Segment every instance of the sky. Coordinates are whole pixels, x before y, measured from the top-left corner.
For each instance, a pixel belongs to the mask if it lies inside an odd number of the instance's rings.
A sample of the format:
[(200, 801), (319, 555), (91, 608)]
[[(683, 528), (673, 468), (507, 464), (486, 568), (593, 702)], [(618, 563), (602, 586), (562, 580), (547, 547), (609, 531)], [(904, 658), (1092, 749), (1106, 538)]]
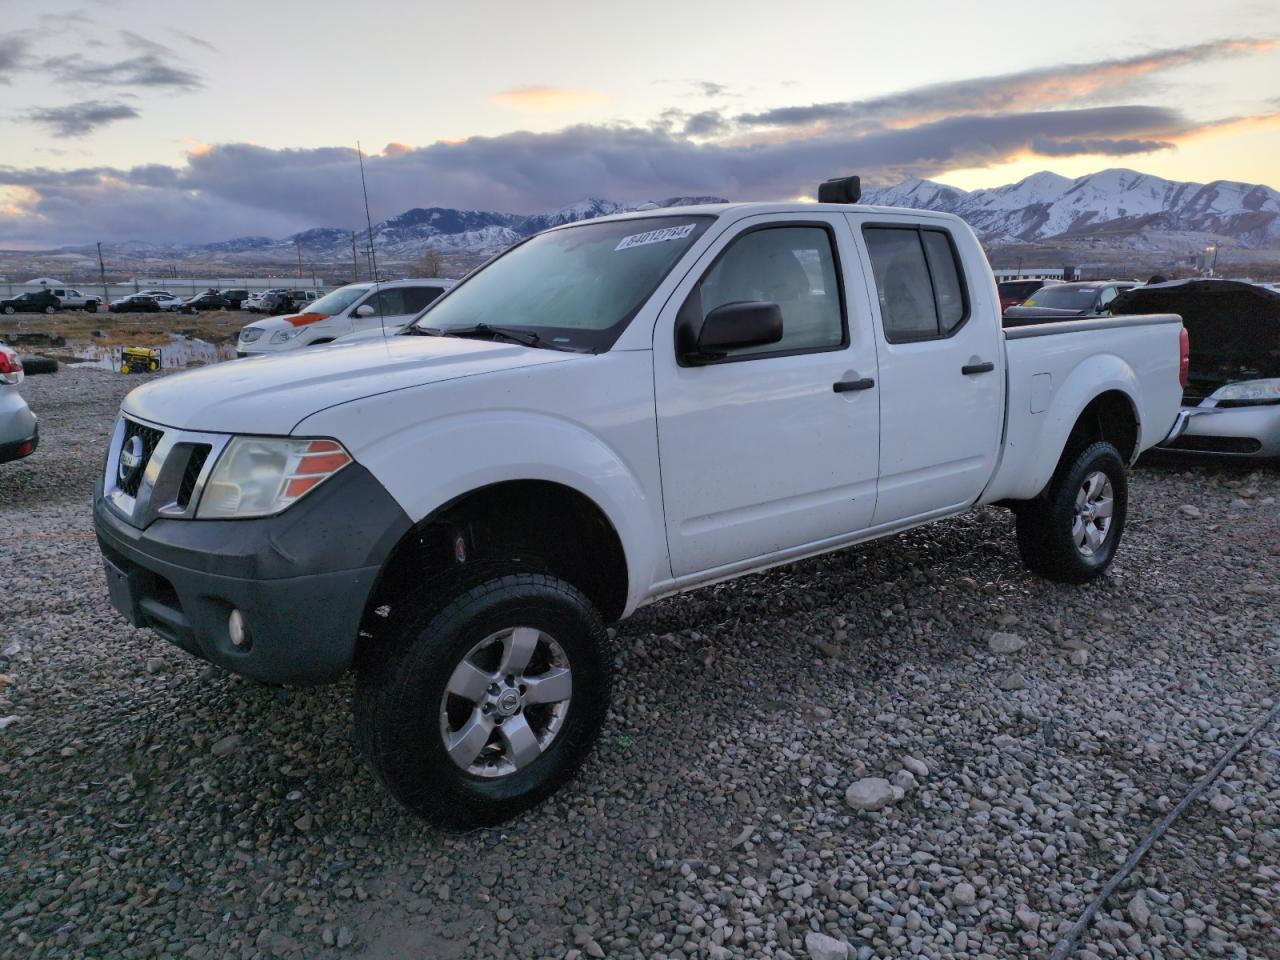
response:
[(1280, 187), (1280, 5), (1271, 0), (1112, 0), (867, 3), (856, 0), (647, 0), (643, 3), (555, 0), (441, 4), (416, 0), (221, 0), (211, 3), (134, 0), (0, 0), (0, 248), (38, 248), (116, 240), (207, 241), (249, 235), (281, 236), (314, 226), (357, 227), (364, 219), (356, 144), (365, 152), (371, 214), (375, 222), (417, 205), (539, 213), (591, 196), (629, 202), (708, 193), (736, 200), (811, 197), (819, 180), (855, 172), (877, 186), (921, 176), (967, 189), (1004, 184), (1046, 168), (1071, 177), (1118, 165), (1181, 181), (1235, 180)]

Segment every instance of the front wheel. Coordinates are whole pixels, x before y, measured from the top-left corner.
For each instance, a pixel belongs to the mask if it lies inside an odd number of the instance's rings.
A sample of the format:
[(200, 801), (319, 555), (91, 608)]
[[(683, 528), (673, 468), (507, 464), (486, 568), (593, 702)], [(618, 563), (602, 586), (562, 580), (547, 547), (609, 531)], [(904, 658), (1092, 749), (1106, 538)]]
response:
[(1069, 463), (1064, 460), (1041, 498), (1020, 504), (1016, 509), (1018, 546), (1025, 564), (1032, 571), (1051, 580), (1069, 583), (1084, 583), (1102, 575), (1112, 562), (1123, 531), (1127, 510), (1127, 477), (1123, 460), (1116, 447), (1106, 442), (1096, 442), (1081, 450)]
[(549, 575), (512, 569), (466, 578), (393, 612), (393, 625), (361, 657), (353, 706), (358, 740), (364, 757), (381, 783), (409, 810), (437, 824), (462, 827), (499, 823), (540, 802), (568, 780), (592, 750), (609, 704), (611, 662), (606, 633), (599, 613), (576, 588)]
[(3, 313), (6, 315), (12, 315), (15, 313), (15, 309), (13, 306), (7, 305), (3, 307)]

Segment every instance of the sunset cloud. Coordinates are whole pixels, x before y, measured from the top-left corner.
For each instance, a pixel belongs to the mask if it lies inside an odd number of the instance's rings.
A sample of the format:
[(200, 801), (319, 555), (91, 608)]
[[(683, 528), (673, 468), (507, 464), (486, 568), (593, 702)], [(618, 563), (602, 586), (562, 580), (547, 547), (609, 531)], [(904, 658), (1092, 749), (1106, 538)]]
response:
[(605, 103), (607, 99), (602, 93), (579, 89), (532, 85), (509, 89), (493, 95), (492, 101), (502, 106), (518, 110), (534, 112), (562, 112), (599, 106)]

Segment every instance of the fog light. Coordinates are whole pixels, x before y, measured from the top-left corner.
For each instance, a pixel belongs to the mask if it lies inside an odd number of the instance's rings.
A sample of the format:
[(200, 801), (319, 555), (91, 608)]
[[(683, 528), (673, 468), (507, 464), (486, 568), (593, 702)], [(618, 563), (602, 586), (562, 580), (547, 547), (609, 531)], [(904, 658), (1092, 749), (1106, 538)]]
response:
[(237, 609), (233, 609), (229, 617), (228, 626), (229, 633), (232, 644), (237, 648), (246, 649), (250, 646), (251, 637), (242, 613)]

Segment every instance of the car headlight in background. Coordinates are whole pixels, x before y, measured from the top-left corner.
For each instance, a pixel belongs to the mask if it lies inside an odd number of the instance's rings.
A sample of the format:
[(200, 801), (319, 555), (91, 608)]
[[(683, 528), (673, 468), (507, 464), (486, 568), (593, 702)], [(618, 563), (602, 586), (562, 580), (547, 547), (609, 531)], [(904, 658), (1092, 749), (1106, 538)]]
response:
[(235, 437), (227, 444), (210, 475), (197, 510), (197, 519), (218, 519), (268, 516), (280, 512), (352, 462), (352, 458), (338, 442), (334, 440), (256, 437)]
[(272, 336), (270, 342), (273, 344), (279, 344), (284, 343), (294, 338), (300, 334), (301, 329), (277, 330)]
[(1280, 378), (1262, 379), (1228, 384), (1215, 391), (1212, 395), (1213, 401), (1252, 402), (1261, 404), (1272, 403), (1280, 403)]
[(265, 331), (261, 328), (245, 327), (240, 334), (240, 341), (246, 343), (251, 343), (255, 342), (262, 337)]

